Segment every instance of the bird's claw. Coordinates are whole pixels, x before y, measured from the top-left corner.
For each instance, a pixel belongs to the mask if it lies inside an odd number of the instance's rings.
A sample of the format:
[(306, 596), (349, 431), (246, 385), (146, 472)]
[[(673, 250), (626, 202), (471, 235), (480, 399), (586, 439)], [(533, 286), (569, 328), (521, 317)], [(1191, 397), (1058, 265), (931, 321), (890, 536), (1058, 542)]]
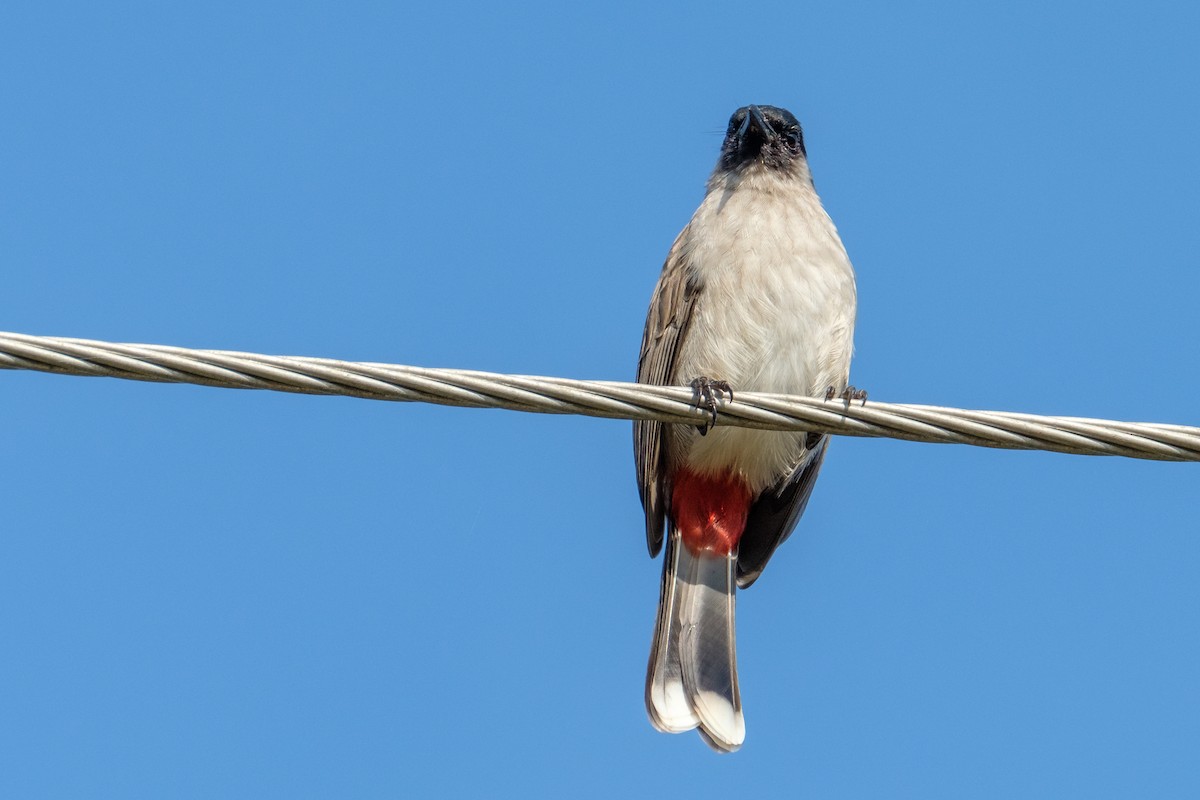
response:
[(697, 377), (691, 381), (690, 385), (693, 391), (693, 401), (697, 408), (708, 410), (711, 416), (711, 420), (697, 427), (701, 435), (705, 435), (716, 424), (718, 402), (724, 400), (732, 403), (734, 394), (730, 385), (727, 381), (710, 379), (706, 377)]
[(865, 406), (867, 395), (866, 390), (860, 389), (853, 386), (848, 386), (839, 393), (836, 391), (835, 387), (831, 386), (827, 388), (825, 396), (826, 401), (832, 400), (836, 397), (841, 399), (848, 405), (853, 401), (860, 401), (861, 405)]

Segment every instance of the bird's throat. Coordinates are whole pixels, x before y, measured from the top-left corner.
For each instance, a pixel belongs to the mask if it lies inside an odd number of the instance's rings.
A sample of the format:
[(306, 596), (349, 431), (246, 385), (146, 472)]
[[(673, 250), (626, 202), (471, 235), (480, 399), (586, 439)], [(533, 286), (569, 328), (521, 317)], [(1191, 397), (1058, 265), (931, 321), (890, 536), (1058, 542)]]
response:
[(727, 473), (703, 475), (683, 469), (674, 474), (671, 510), (672, 521), (680, 532), (682, 542), (693, 553), (708, 551), (725, 555), (735, 553), (745, 527), (752, 496), (749, 486), (740, 477)]

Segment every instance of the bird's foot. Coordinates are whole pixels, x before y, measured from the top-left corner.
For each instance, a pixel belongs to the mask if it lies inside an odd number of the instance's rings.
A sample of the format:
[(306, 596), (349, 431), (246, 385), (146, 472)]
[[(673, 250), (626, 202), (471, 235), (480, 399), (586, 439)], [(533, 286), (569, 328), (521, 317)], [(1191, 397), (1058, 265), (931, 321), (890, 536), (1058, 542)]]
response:
[(715, 380), (705, 377), (698, 377), (689, 382), (693, 392), (693, 403), (699, 408), (708, 410), (711, 416), (711, 420), (697, 427), (701, 435), (705, 435), (716, 423), (718, 402), (722, 400), (733, 401), (734, 393), (729, 383), (722, 380)]
[(825, 400), (828, 401), (836, 397), (841, 399), (848, 405), (853, 401), (861, 401), (861, 405), (865, 405), (867, 394), (866, 390), (860, 389), (853, 386), (848, 386), (841, 392), (837, 394), (835, 387), (831, 386), (826, 390)]

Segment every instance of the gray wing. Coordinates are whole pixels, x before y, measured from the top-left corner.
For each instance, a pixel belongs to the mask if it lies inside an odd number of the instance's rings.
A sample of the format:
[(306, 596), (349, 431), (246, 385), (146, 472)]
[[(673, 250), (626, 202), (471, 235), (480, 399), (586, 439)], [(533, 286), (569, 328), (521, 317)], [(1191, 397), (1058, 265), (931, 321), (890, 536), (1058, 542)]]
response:
[(751, 507), (738, 551), (737, 580), (739, 588), (747, 588), (758, 578), (777, 547), (787, 539), (805, 510), (828, 446), (829, 436), (821, 435), (811, 448), (812, 453), (790, 474), (774, 486), (764, 491)]
[[(700, 289), (690, 278), (681, 252), (689, 229), (685, 227), (673, 244), (651, 299), (643, 335), (637, 373), (636, 382), (657, 385), (672, 385), (675, 381), (675, 365), (679, 348), (687, 332)], [(665, 425), (652, 421), (635, 421), (633, 427), (634, 451), (640, 495), (645, 513), (647, 544), (651, 557), (656, 556), (662, 545), (668, 503), (671, 489), (665, 463), (666, 454)]]

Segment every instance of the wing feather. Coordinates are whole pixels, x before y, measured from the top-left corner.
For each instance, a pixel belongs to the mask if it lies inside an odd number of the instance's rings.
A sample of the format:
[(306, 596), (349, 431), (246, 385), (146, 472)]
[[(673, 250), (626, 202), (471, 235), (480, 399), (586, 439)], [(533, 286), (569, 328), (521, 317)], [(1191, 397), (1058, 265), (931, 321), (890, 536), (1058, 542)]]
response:
[[(683, 252), (688, 230), (686, 226), (672, 246), (651, 299), (643, 335), (637, 371), (637, 382), (656, 385), (672, 385), (677, 382), (675, 367), (679, 350), (689, 327), (700, 289), (687, 267)], [(638, 485), (646, 519), (647, 546), (652, 557), (661, 549), (671, 488), (665, 467), (666, 447), (664, 424), (653, 421), (634, 421), (633, 432)]]
[(829, 435), (821, 435), (811, 448), (811, 453), (788, 475), (774, 486), (765, 490), (750, 508), (745, 529), (738, 549), (737, 581), (739, 588), (748, 588), (756, 580), (779, 545), (786, 540), (797, 524), (807, 505), (828, 446)]

